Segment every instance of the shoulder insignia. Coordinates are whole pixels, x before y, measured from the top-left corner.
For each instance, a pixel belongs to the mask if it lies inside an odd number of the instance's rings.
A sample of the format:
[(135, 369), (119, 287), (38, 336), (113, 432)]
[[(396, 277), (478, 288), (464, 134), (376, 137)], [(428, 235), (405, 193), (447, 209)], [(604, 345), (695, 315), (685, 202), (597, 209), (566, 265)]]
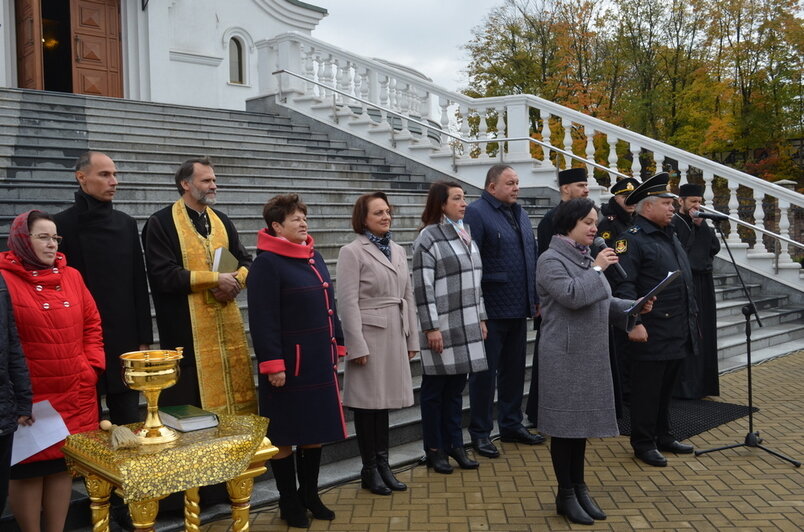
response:
[(640, 231), (640, 227), (635, 225), (628, 229), (629, 234), (630, 233), (635, 234)]
[(615, 216), (611, 215), (607, 215), (607, 219), (610, 221), (614, 221), (615, 220)]
[(616, 241), (614, 249), (617, 254), (621, 254), (626, 252), (627, 250), (627, 240), (623, 239), (620, 239)]
[(605, 240), (610, 240), (612, 236), (610, 231), (605, 231), (600, 234), (600, 236)]

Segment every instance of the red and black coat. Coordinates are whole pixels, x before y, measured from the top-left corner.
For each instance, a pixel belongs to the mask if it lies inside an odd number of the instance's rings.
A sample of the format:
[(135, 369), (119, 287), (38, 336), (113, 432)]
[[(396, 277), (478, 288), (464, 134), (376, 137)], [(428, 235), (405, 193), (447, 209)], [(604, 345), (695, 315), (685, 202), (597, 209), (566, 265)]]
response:
[[(106, 366), (100, 319), (96, 305), (79, 272), (68, 266), (64, 254), (58, 253), (53, 267), (40, 270), (26, 270), (13, 252), (0, 252), (0, 270), (8, 286), (19, 336), (28, 366), (33, 390), (33, 403), (48, 400), (63, 419), (71, 434), (98, 429), (99, 413), (95, 386), (99, 376)], [(25, 462), (48, 460), (62, 457), (60, 442), (29, 458)]]
[[(284, 239), (270, 236), (264, 228), (258, 235), (258, 255), (249, 272), (248, 287), (249, 326), (259, 366), (259, 392), (260, 414), (270, 419), (268, 435), (274, 445), (299, 445), (329, 442), (346, 438), (346, 430), (337, 378), (338, 357), (345, 355), (342, 330), (336, 311), (332, 281), (323, 259), (313, 246), (313, 238), (308, 236), (306, 245), (294, 244)], [(281, 387), (272, 387), (266, 375), (285, 371), (286, 383)]]

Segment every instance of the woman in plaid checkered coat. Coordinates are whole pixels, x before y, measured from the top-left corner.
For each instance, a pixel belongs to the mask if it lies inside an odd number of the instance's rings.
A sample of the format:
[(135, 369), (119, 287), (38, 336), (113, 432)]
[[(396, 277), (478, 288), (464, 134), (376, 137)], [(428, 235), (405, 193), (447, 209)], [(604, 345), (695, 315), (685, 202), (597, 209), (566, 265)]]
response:
[(428, 466), (433, 467), (436, 472), (447, 474), (453, 472), (446, 456), (450, 456), (464, 469), (478, 468), (478, 463), (468, 457), (464, 450), (461, 427), (461, 397), (469, 373), (484, 371), (488, 369), (483, 342), (486, 336), (486, 315), (481, 290), (482, 267), (479, 251), (463, 221), (466, 205), (463, 188), (455, 182), (436, 182), (431, 186), (422, 218), (423, 227), (413, 246), (414, 291), (422, 333), (422, 356), (423, 372), (420, 399), (422, 413), (423, 437)]

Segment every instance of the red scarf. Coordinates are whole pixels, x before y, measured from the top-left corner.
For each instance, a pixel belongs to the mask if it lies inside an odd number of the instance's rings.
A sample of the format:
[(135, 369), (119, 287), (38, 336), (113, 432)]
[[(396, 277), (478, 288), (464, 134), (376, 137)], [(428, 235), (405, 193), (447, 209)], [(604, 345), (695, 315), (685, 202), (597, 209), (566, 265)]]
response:
[(33, 249), (28, 224), (28, 219), (31, 213), (42, 211), (32, 210), (17, 216), (12, 223), (7, 243), (8, 247), (17, 257), (22, 263), (26, 270), (39, 270), (49, 268), (50, 266), (41, 262)]

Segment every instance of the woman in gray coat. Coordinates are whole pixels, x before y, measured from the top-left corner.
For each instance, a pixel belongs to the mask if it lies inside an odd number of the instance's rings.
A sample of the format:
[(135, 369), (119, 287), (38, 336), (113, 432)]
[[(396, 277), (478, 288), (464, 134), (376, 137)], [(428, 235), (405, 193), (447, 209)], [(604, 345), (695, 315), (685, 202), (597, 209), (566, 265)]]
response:
[(486, 315), (481, 292), (482, 265), (478, 248), (471, 238), (468, 227), (463, 224), (466, 205), (463, 188), (455, 182), (436, 182), (431, 186), (422, 218), (423, 228), (413, 245), (414, 291), (422, 332), (422, 356), (423, 372), (420, 396), (423, 437), (428, 466), (443, 475), (453, 472), (446, 456), (452, 456), (464, 470), (477, 468), (479, 464), (467, 456), (463, 444), (461, 425), (461, 395), (467, 381), (468, 373), (488, 370), (483, 341), (486, 336)]
[(355, 203), (352, 218), (352, 227), (357, 236), (355, 240), (341, 249), (338, 257), (336, 290), (338, 305), (347, 350), (344, 383), (343, 404), (353, 410), (354, 425), (363, 465), (361, 472), (362, 487), (380, 495), (390, 495), (392, 490), (403, 491), (407, 486), (395, 477), (389, 465), (389, 409), (398, 409), (414, 404), (409, 360), (419, 352), (419, 336), (410, 275), (405, 250), (391, 239), (392, 209), (384, 192), (363, 194)]
[[(560, 203), (555, 212), (553, 220), (556, 233), (552, 238), (549, 249), (540, 256), (537, 265), (537, 289), (541, 304), (542, 323), (539, 338), (538, 411), (538, 427), (540, 432), (551, 436), (551, 456), (559, 487), (556, 501), (557, 511), (573, 522), (587, 524), (606, 517), (589, 493), (584, 480), (584, 461), (586, 438), (612, 437), (619, 434), (616, 418), (613, 386), (608, 347), (609, 323), (627, 330), (633, 326), (633, 319), (625, 311), (635, 302), (612, 297), (609, 284), (603, 272), (619, 260), (611, 248), (602, 249), (594, 259), (589, 252), (596, 234), (598, 214), (594, 203), (585, 197)], [(649, 301), (642, 312), (649, 312), (653, 305)]]

